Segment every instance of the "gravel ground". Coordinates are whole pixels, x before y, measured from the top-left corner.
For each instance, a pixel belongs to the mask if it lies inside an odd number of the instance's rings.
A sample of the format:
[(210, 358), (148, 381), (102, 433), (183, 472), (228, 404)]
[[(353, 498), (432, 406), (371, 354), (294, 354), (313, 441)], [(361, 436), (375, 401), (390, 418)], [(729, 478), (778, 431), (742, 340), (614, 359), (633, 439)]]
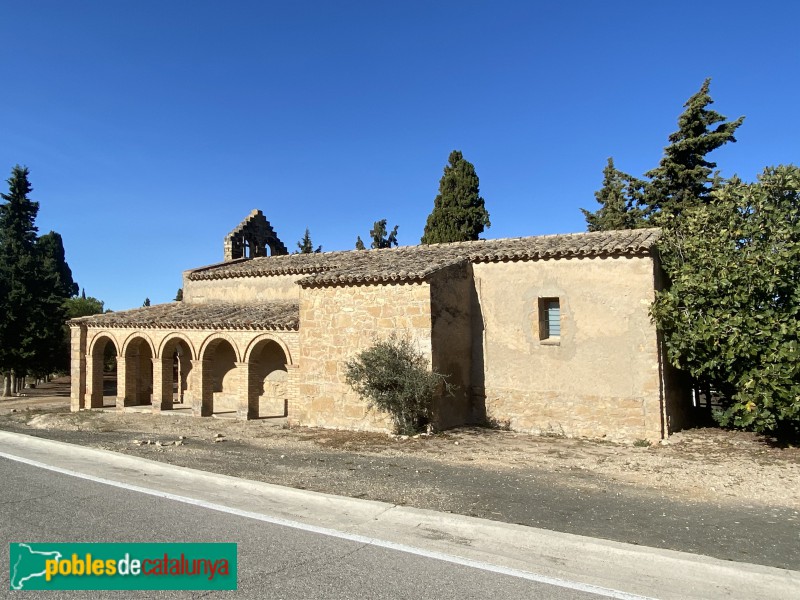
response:
[(287, 486), (451, 512), (646, 545), (689, 551), (734, 560), (800, 569), (800, 448), (780, 446), (753, 434), (696, 428), (670, 437), (668, 443), (645, 447), (559, 437), (541, 437), (483, 428), (465, 428), (431, 436), (398, 438), (385, 434), (288, 427), (280, 420), (237, 421), (224, 418), (198, 419), (185, 415), (154, 415), (140, 412), (90, 411), (69, 414), (63, 380), (30, 392), (30, 397), (0, 401), (0, 428), (100, 448), (190, 467)]

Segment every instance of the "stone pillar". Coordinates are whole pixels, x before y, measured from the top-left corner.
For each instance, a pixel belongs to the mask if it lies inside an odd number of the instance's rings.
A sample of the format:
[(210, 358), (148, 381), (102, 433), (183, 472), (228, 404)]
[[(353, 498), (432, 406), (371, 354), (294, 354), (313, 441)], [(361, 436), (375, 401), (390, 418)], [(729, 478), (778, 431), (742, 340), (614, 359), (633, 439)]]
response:
[(286, 364), (287, 374), (287, 379), (286, 383), (287, 393), (287, 398), (285, 414), (288, 424), (300, 424), (299, 414), (301, 413), (299, 404), (300, 402), (300, 373), (299, 364)]
[(85, 361), (90, 370), (87, 379), (88, 388), (87, 392), (88, 400), (88, 406), (83, 406), (87, 408), (101, 408), (103, 405), (103, 385), (104, 357), (102, 353), (95, 350), (95, 355), (86, 355)]
[(128, 362), (124, 356), (117, 356), (117, 391), (116, 408), (121, 411), (125, 406), (130, 405), (128, 392), (129, 382), (130, 379), (135, 379), (135, 373), (129, 374)]
[(237, 362), (236, 365), (237, 374), (239, 378), (239, 388), (237, 406), (237, 418), (243, 420), (258, 418), (259, 409), (258, 380), (258, 369), (252, 368), (250, 364), (245, 362)]
[(213, 415), (213, 379), (211, 371), (212, 365), (211, 361), (197, 359), (191, 361), (193, 382), (192, 389), (193, 389), (191, 401), (193, 416), (207, 417)]
[(87, 365), (86, 352), (87, 330), (86, 325), (70, 325), (71, 365), (71, 397), (70, 408), (73, 413), (85, 407), (86, 401)]
[(172, 361), (164, 358), (152, 358), (153, 370), (153, 392), (152, 409), (154, 413), (158, 413), (164, 410), (171, 410), (173, 407), (173, 368)]

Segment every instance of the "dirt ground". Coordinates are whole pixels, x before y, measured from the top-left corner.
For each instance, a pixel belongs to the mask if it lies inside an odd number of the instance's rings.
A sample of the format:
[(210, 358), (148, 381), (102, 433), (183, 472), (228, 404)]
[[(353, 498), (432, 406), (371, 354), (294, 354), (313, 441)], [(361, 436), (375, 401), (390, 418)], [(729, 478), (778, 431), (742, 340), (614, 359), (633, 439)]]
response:
[(286, 486), (460, 514), (624, 542), (697, 553), (724, 559), (800, 570), (800, 448), (778, 446), (769, 440), (752, 434), (711, 429), (688, 430), (671, 437), (667, 443), (647, 447), (560, 437), (544, 437), (480, 428), (464, 428), (430, 436), (400, 438), (386, 434), (287, 427), (284, 419), (266, 419), (244, 422), (226, 418), (193, 418), (186, 409), (154, 415), (148, 411), (118, 412), (113, 409), (69, 413), (69, 380), (60, 380), (26, 392), (29, 396), (0, 401), (0, 429), (110, 450), (187, 467)]
[[(485, 469), (510, 475), (536, 469), (585, 488), (604, 489), (618, 485), (632, 486), (684, 501), (771, 506), (800, 510), (800, 447), (780, 447), (771, 440), (755, 434), (709, 428), (686, 430), (661, 443), (645, 447), (562, 437), (545, 437), (481, 428), (463, 428), (429, 436), (406, 438), (377, 433), (287, 427), (283, 420), (238, 421), (227, 418), (197, 419), (185, 414), (153, 415), (146, 412), (87, 411), (68, 413), (68, 379), (62, 379), (25, 392), (28, 396), (0, 401), (0, 428), (60, 439), (177, 464), (216, 471), (281, 484), (342, 494), (341, 472), (364, 470), (363, 459), (380, 459), (389, 465), (397, 459)], [(237, 463), (261, 464), (264, 460), (270, 463), (266, 470), (250, 470)], [(392, 496), (388, 492), (354, 493), (358, 496)]]

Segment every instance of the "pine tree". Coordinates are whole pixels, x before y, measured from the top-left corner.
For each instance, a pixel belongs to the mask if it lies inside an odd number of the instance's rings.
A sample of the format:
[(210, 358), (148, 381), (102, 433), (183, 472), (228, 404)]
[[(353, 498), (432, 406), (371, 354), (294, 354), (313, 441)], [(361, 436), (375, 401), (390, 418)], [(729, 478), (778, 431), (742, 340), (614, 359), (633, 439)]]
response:
[(397, 237), (398, 227), (396, 224), (392, 231), (387, 234), (387, 220), (383, 219), (375, 222), (373, 228), (370, 232), (370, 235), (372, 239), (371, 246), (372, 249), (390, 248), (390, 247), (398, 245)]
[(729, 142), (735, 142), (734, 132), (742, 124), (744, 116), (732, 122), (725, 122), (726, 117), (707, 108), (713, 101), (709, 94), (710, 79), (706, 79), (698, 92), (685, 103), (686, 110), (678, 118), (679, 129), (669, 136), (670, 145), (665, 148), (665, 153), (658, 167), (645, 174), (651, 181), (646, 190), (646, 201), (650, 215), (656, 224), (666, 225), (669, 220), (679, 216), (688, 208), (707, 202), (713, 181), (712, 174), (717, 164), (706, 159), (707, 154)]
[(595, 197), (600, 207), (595, 213), (581, 208), (587, 222), (588, 232), (613, 230), (632, 229), (646, 225), (646, 221), (641, 207), (643, 182), (615, 168), (613, 158), (609, 157), (606, 166), (603, 171), (603, 181), (602, 188), (595, 193)]
[(360, 236), (357, 236), (357, 240), (355, 245), (355, 249), (358, 250), (365, 250), (366, 248)]
[(298, 251), (295, 253), (306, 254), (315, 253), (319, 253), (322, 251), (322, 247), (320, 244), (315, 250), (310, 237), (310, 233), (308, 228), (306, 227), (304, 237), (297, 243)]
[(450, 155), (439, 185), (439, 192), (434, 201), (434, 208), (428, 217), (421, 242), (425, 244), (477, 240), (486, 227), (490, 226), (489, 215), (486, 209), (484, 200), (479, 194), (479, 179), (472, 164), (464, 159), (460, 151), (454, 150)]

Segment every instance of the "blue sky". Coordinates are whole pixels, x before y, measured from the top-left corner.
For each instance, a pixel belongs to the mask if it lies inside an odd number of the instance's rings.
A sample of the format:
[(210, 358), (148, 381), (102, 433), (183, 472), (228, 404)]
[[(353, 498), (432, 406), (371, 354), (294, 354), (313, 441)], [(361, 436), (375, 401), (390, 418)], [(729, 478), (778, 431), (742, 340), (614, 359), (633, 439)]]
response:
[(298, 2), (175, 0), (0, 2), (0, 166), (5, 180), (15, 163), (30, 167), (40, 231), (58, 230), (64, 238), (68, 261), (79, 284), (115, 311), (173, 299), (183, 270), (222, 260), (222, 238), (254, 208), (262, 209), (286, 245), (293, 249), (307, 227), (324, 250), (350, 249), (381, 217), (398, 226), (401, 245), (418, 243), (450, 151), (457, 148), (475, 165), (493, 226), (483, 234), (490, 238), (582, 231), (586, 228), (579, 207), (593, 208), (607, 156), (636, 176), (656, 166), (686, 99), (710, 76), (715, 109), (730, 118), (747, 116), (733, 143), (711, 155), (725, 174), (752, 180), (767, 165), (798, 162), (800, 146), (800, 47), (796, 42), (800, 8), (793, 2), (470, 2)]

